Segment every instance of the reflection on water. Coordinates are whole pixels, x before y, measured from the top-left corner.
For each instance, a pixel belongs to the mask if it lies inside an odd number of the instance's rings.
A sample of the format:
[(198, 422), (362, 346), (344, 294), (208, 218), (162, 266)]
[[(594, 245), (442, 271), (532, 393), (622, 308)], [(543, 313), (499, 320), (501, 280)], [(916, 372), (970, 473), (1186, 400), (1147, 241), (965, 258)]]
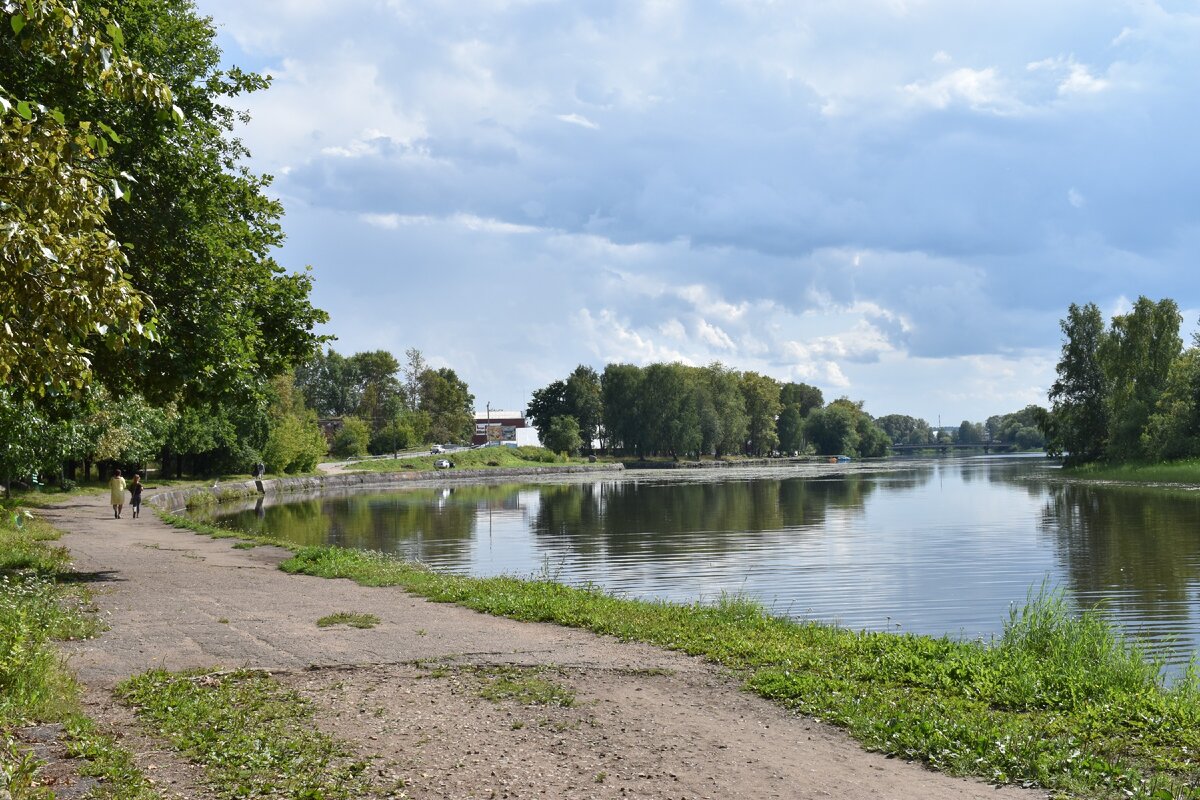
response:
[(784, 470), (659, 474), (635, 473), (588, 482), (413, 489), (385, 494), (353, 494), (250, 508), (228, 518), (237, 527), (270, 532), (300, 544), (332, 544), (390, 552), (446, 570), (475, 574), (545, 574), (568, 583), (591, 582), (630, 597), (707, 601), (726, 593), (742, 593), (760, 600), (777, 613), (836, 622), (851, 627), (986, 638), (999, 632), (1010, 607), (1047, 579), (1087, 606), (1103, 602), (1106, 613), (1178, 663), (1188, 660), (1200, 640), (1200, 496), (1135, 488), (1069, 485), (1056, 479), (1056, 467), (1043, 459), (992, 457), (899, 462), (866, 470), (823, 475)]

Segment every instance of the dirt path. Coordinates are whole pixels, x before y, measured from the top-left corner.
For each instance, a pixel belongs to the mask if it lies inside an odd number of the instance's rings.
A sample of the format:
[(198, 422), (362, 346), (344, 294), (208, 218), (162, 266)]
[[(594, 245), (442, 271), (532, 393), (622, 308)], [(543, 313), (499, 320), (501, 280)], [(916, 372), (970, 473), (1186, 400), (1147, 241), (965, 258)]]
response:
[[(138, 731), (128, 712), (111, 700), (110, 688), (121, 679), (153, 667), (250, 667), (267, 669), (315, 701), (320, 725), (374, 758), (381, 778), (403, 786), (403, 796), (415, 798), (871, 798), (1039, 798), (1045, 794), (944, 777), (916, 765), (866, 752), (835, 729), (786, 712), (738, 689), (735, 681), (701, 660), (555, 626), (520, 623), (415, 598), (399, 590), (360, 587), (348, 581), (286, 575), (275, 567), (286, 552), (273, 548), (233, 550), (229, 540), (214, 540), (168, 527), (148, 511), (139, 519), (114, 519), (105, 497), (80, 497), (42, 514), (63, 531), (77, 570), (90, 582), (110, 630), (97, 639), (67, 646), (70, 662), (87, 688), (90, 710), (109, 730), (120, 731), (152, 776), (178, 797), (207, 797), (199, 774)], [(483, 700), (473, 689), (483, 665), (546, 666), (548, 676), (578, 693), (574, 707), (549, 709)], [(370, 612), (382, 620), (374, 629), (316, 628), (316, 619), (337, 611)]]

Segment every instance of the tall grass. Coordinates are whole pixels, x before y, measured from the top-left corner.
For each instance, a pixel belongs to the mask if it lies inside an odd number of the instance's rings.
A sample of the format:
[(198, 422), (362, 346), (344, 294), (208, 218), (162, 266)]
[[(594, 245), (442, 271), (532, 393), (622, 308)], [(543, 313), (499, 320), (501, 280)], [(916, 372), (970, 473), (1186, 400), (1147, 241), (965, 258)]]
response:
[(1088, 464), (1064, 469), (1063, 476), (1078, 479), (1131, 482), (1138, 483), (1170, 483), (1194, 485), (1200, 485), (1200, 459), (1170, 462), (1113, 464), (1103, 463)]

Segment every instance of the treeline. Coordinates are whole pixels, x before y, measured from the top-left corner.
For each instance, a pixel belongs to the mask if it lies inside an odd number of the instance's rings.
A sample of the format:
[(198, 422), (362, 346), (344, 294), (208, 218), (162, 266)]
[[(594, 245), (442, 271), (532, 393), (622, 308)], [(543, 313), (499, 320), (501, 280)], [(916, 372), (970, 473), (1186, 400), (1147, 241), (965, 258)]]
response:
[(187, 0), (147, 0), (135, 3), (47, 0), (7, 6), (0, 29), (0, 213), (0, 310), (0, 479), (40, 473), (68, 480), (93, 464), (135, 466), (154, 459), (194, 472), (246, 471), (260, 457), (283, 469), (306, 469), (316, 462), (319, 439), (302, 423), (287, 374), (322, 342), (313, 329), (328, 316), (310, 304), (311, 277), (307, 272), (288, 273), (270, 256), (283, 242), (280, 204), (267, 195), (270, 179), (241, 167), (249, 154), (232, 132), (239, 116), (237, 95), (265, 88), (268, 78), (235, 68), (223, 70), (213, 24)]
[(474, 433), (474, 398), (465, 382), (450, 368), (430, 369), (419, 349), (406, 350), (404, 367), (390, 352), (382, 350), (359, 353), (346, 357), (333, 350), (319, 351), (296, 370), (296, 384), (308, 407), (323, 418), (340, 418), (340, 426), (331, 443), (330, 452), (341, 457), (388, 453), (429, 442), (467, 443)]
[(533, 392), (526, 412), (545, 446), (556, 452), (590, 450), (594, 442), (602, 449), (640, 457), (659, 456), (806, 454), (876, 457), (886, 455), (893, 443), (934, 447), (945, 444), (997, 443), (1024, 450), (1041, 448), (1046, 442), (1040, 425), (1047, 411), (1035, 405), (1010, 414), (992, 416), (984, 423), (962, 422), (957, 430), (934, 430), (926, 421), (897, 413), (875, 418), (864, 411), (863, 404), (843, 397), (825, 404), (821, 390), (805, 383), (781, 382), (755, 372), (740, 372), (718, 363), (699, 368), (676, 363), (659, 363), (642, 367), (626, 364), (608, 364), (602, 373), (580, 364), (570, 375)]
[(864, 457), (885, 455), (890, 444), (888, 436), (863, 409), (862, 404), (842, 397), (825, 405), (820, 389), (803, 383), (783, 383), (755, 372), (741, 372), (717, 363), (699, 368), (678, 363), (657, 363), (642, 367), (629, 364), (608, 364), (601, 373), (583, 364), (566, 377), (534, 392), (526, 410), (544, 445), (557, 452), (590, 449), (595, 440), (604, 449), (641, 457), (660, 455), (675, 457), (706, 455), (719, 457), (734, 454), (765, 456), (776, 452), (838, 454)]
[(1064, 454), (1069, 465), (1105, 460), (1117, 462), (1172, 460), (1200, 456), (1200, 350), (1195, 346), (1184, 349), (1180, 331), (1182, 320), (1177, 304), (1169, 298), (1156, 302), (1141, 296), (1128, 313), (1113, 316), (1107, 327), (1096, 304), (1071, 305), (1061, 324), (1064, 337), (1056, 379), (1048, 395), (1053, 406), (1044, 424), (1051, 451)]

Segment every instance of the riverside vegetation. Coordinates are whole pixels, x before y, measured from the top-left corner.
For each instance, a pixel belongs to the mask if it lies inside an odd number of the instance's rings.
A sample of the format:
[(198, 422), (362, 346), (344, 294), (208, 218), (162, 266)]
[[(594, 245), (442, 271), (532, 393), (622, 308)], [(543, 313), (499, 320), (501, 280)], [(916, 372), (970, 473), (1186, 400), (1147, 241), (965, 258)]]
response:
[[(303, 547), (280, 566), (287, 572), (354, 580), (366, 586), (396, 586), (438, 602), (452, 602), (487, 613), (525, 621), (552, 622), (697, 655), (736, 671), (750, 689), (797, 711), (842, 727), (868, 748), (922, 762), (952, 775), (973, 776), (994, 782), (1033, 785), (1079, 797), (1200, 798), (1200, 774), (1194, 756), (1200, 746), (1200, 680), (1191, 668), (1170, 686), (1164, 683), (1160, 663), (1113, 629), (1095, 609), (1077, 613), (1060, 594), (1041, 589), (1012, 611), (1001, 636), (993, 641), (964, 641), (895, 633), (862, 632), (772, 616), (762, 605), (729, 596), (712, 605), (638, 601), (613, 597), (593, 586), (569, 587), (545, 579), (479, 578), (441, 574), (381, 553), (330, 547)], [(189, 520), (187, 528), (227, 537), (236, 533)]]
[(37, 788), (38, 760), (17, 742), (17, 733), (22, 727), (51, 724), (61, 726), (61, 743), (75, 760), (78, 773), (102, 780), (91, 796), (116, 800), (149, 800), (158, 797), (126, 751), (118, 747), (110, 737), (100, 734), (82, 712), (78, 685), (65, 669), (53, 641), (94, 636), (102, 626), (88, 612), (88, 594), (77, 584), (71, 582), (67, 550), (52, 544), (60, 533), (10, 503), (0, 504), (0, 720), (0, 795), (22, 798), (53, 798), (49, 790)]

